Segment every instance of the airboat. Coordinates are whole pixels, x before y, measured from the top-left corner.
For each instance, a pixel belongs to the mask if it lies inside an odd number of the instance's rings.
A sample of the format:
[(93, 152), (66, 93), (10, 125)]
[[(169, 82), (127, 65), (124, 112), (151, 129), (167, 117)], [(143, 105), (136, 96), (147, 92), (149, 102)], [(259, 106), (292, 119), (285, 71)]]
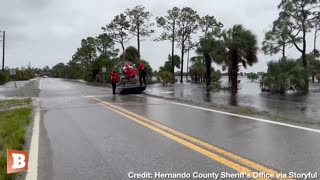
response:
[[(146, 85), (140, 86), (140, 84), (138, 76), (138, 71), (135, 65), (135, 64), (132, 63), (127, 61), (123, 61), (125, 62), (121, 62), (115, 65), (113, 69), (119, 76), (119, 80), (117, 84), (116, 92), (120, 94), (139, 94), (143, 92), (146, 88)], [(128, 69), (131, 72), (129, 73), (128, 74)]]

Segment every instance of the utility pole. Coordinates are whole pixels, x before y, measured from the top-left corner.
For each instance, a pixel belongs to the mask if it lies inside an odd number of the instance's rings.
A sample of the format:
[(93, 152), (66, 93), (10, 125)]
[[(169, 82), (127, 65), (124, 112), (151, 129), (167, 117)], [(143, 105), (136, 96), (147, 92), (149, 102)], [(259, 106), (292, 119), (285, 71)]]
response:
[(3, 37), (2, 40), (3, 44), (2, 48), (3, 46), (3, 50), (2, 53), (3, 51), (2, 58), (2, 72), (4, 72), (4, 68), (5, 56), (5, 31), (3, 31)]

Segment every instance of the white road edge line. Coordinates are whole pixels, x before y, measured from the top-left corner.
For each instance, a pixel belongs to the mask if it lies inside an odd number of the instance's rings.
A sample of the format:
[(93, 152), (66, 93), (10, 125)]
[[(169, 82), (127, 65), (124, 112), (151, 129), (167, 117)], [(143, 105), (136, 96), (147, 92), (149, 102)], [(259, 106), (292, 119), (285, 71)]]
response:
[(286, 123), (280, 122), (259, 118), (252, 117), (248, 116), (231, 113), (217, 110), (206, 108), (196, 106), (187, 104), (170, 101), (160, 99), (156, 98), (147, 97), (139, 95), (136, 96), (154, 100), (158, 101), (160, 101), (164, 102), (178, 105), (182, 106), (189, 107), (202, 110), (218, 113), (226, 115), (238, 117), (253, 120), (277, 125), (284, 126), (299, 129), (320, 133), (320, 130), (318, 129), (304, 127)]
[(40, 118), (41, 118), (40, 109), (40, 100), (38, 97), (36, 100), (37, 106), (36, 104), (37, 108), (35, 110), (34, 123), (33, 130), (30, 147), (29, 156), (28, 169), (26, 177), (26, 180), (37, 180), (38, 176), (38, 160), (39, 144)]

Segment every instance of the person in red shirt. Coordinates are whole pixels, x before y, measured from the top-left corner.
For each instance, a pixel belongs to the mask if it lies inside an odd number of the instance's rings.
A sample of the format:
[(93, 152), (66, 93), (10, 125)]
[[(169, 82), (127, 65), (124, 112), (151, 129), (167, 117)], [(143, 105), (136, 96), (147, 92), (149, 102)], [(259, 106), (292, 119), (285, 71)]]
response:
[(140, 71), (145, 69), (144, 64), (142, 61), (138, 66), (138, 70)]
[(112, 87), (113, 95), (115, 95), (116, 88), (116, 84), (119, 80), (119, 78), (116, 72), (114, 70), (111, 74), (111, 81)]
[(128, 79), (132, 78), (131, 77), (132, 72), (132, 68), (126, 63), (124, 69), (125, 67), (125, 74)]
[(137, 73), (135, 69), (133, 68), (131, 69), (130, 78), (133, 83), (134, 81), (134, 79), (137, 75)]
[[(145, 67), (143, 62), (141, 62), (138, 67), (139, 72), (139, 76), (140, 86), (142, 86), (144, 84), (146, 87), (146, 78), (145, 80), (146, 76), (146, 72)], [(142, 82), (143, 80), (143, 84)]]

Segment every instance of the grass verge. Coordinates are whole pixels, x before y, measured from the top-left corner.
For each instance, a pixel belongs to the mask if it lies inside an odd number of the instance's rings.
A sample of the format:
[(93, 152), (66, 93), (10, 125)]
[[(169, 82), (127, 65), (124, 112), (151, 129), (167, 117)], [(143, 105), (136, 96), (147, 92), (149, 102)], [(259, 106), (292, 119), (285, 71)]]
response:
[[(24, 107), (22, 108), (0, 111), (0, 180), (10, 180), (15, 178), (15, 174), (11, 174), (7, 175), (6, 170), (6, 153), (8, 148), (18, 150), (23, 150), (25, 139), (26, 126), (30, 123), (32, 110), (30, 107)], [(24, 99), (20, 100), (16, 100), (0, 101), (0, 107), (4, 105), (9, 105), (12, 107), (17, 106), (21, 106), (26, 105), (31, 103), (31, 99)]]

